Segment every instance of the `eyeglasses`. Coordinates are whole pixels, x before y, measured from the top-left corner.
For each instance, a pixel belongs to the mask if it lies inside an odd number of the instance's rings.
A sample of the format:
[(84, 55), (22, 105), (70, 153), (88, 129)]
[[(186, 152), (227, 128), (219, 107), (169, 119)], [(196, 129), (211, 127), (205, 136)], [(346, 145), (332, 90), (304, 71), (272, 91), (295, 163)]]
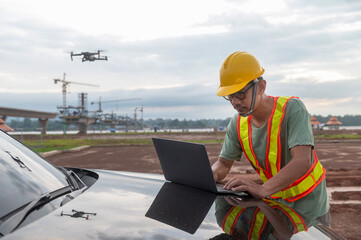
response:
[(253, 81), (251, 85), (243, 91), (239, 91), (233, 94), (226, 96), (224, 96), (225, 99), (229, 101), (232, 101), (234, 97), (235, 97), (240, 100), (244, 100), (246, 97), (246, 92), (250, 89), (255, 85), (256, 81)]

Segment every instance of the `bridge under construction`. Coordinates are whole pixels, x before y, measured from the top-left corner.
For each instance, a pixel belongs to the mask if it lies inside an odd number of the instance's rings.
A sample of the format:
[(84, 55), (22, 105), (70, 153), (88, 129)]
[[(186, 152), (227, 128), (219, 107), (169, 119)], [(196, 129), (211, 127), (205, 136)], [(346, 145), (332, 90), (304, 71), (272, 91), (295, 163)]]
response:
[(46, 112), (30, 110), (13, 108), (1, 107), (0, 108), (0, 118), (5, 121), (6, 121), (7, 117), (16, 117), (33, 118), (37, 118), (39, 121), (41, 128), (41, 133), (45, 135), (48, 121), (48, 119), (52, 119), (56, 118), (59, 114), (58, 113)]

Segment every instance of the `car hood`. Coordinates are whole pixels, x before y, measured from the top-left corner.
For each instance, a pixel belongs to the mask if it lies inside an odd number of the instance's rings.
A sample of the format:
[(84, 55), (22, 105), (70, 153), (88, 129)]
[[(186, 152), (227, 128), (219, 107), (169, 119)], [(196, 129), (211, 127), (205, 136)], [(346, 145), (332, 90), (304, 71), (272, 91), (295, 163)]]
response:
[[(179, 185), (167, 183), (161, 175), (135, 173), (100, 170), (91, 170), (98, 174), (99, 178), (90, 188), (70, 202), (36, 221), (21, 228), (10, 234), (6, 235), (3, 239), (32, 239), (102, 239), (106, 240), (119, 239), (208, 239), (224, 233), (216, 213), (215, 194)], [(307, 230), (292, 236), (296, 239), (319, 239), (326, 231), (311, 227)]]

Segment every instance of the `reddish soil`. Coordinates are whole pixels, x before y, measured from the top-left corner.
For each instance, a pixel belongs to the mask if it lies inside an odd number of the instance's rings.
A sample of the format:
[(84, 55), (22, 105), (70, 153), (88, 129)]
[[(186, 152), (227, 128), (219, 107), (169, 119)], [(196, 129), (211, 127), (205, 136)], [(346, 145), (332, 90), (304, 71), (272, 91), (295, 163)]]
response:
[[(132, 146), (123, 146), (93, 147), (77, 152), (68, 152), (46, 157), (50, 161), (56, 165), (85, 168), (114, 170), (161, 174), (163, 174), (153, 145)], [(315, 146), (318, 155), (321, 162), (327, 171), (326, 175), (327, 187), (340, 187), (361, 186), (361, 141), (316, 141)], [(331, 227), (337, 232), (348, 239), (360, 239), (361, 231), (359, 224), (361, 221), (361, 193), (358, 189), (357, 191), (335, 192), (332, 193), (331, 211), (332, 222)], [(203, 134), (167, 134), (161, 135), (157, 134), (156, 137), (163, 137), (171, 139), (186, 140), (193, 140), (222, 139), (224, 134), (201, 133)], [(258, 179), (258, 176), (250, 166), (247, 160), (243, 159), (240, 163), (235, 163), (230, 175), (239, 174), (252, 179)], [(208, 152), (211, 163), (213, 163), (217, 158), (222, 146), (221, 144), (205, 144)], [(79, 138), (91, 137), (114, 138), (152, 138), (150, 134), (142, 135), (130, 135), (76, 136)], [(338, 204), (337, 200), (358, 200), (360, 203), (354, 203)]]
[(332, 199), (335, 200), (360, 200), (361, 198), (361, 192), (333, 192), (332, 195)]

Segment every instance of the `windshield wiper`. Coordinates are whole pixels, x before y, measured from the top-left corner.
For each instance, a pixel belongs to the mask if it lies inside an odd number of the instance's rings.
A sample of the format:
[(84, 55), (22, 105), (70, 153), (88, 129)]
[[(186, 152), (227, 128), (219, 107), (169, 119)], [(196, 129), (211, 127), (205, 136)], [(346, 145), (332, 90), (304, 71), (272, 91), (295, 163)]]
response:
[(63, 172), (66, 177), (67, 183), (68, 181), (69, 186), (71, 186), (73, 190), (78, 190), (84, 188), (86, 186), (82, 181), (73, 171), (65, 169), (64, 167), (58, 167), (58, 169), (59, 169)]
[[(72, 190), (70, 186), (67, 186), (67, 187), (59, 189), (53, 192), (49, 193), (43, 194), (36, 198), (32, 201), (27, 204), (24, 208), (19, 211), (18, 211), (4, 221), (0, 226), (0, 236), (4, 236), (7, 234), (12, 232), (17, 229), (30, 213), (35, 210), (47, 203), (61, 196), (71, 192)], [(9, 215), (5, 216), (6, 217)]]

